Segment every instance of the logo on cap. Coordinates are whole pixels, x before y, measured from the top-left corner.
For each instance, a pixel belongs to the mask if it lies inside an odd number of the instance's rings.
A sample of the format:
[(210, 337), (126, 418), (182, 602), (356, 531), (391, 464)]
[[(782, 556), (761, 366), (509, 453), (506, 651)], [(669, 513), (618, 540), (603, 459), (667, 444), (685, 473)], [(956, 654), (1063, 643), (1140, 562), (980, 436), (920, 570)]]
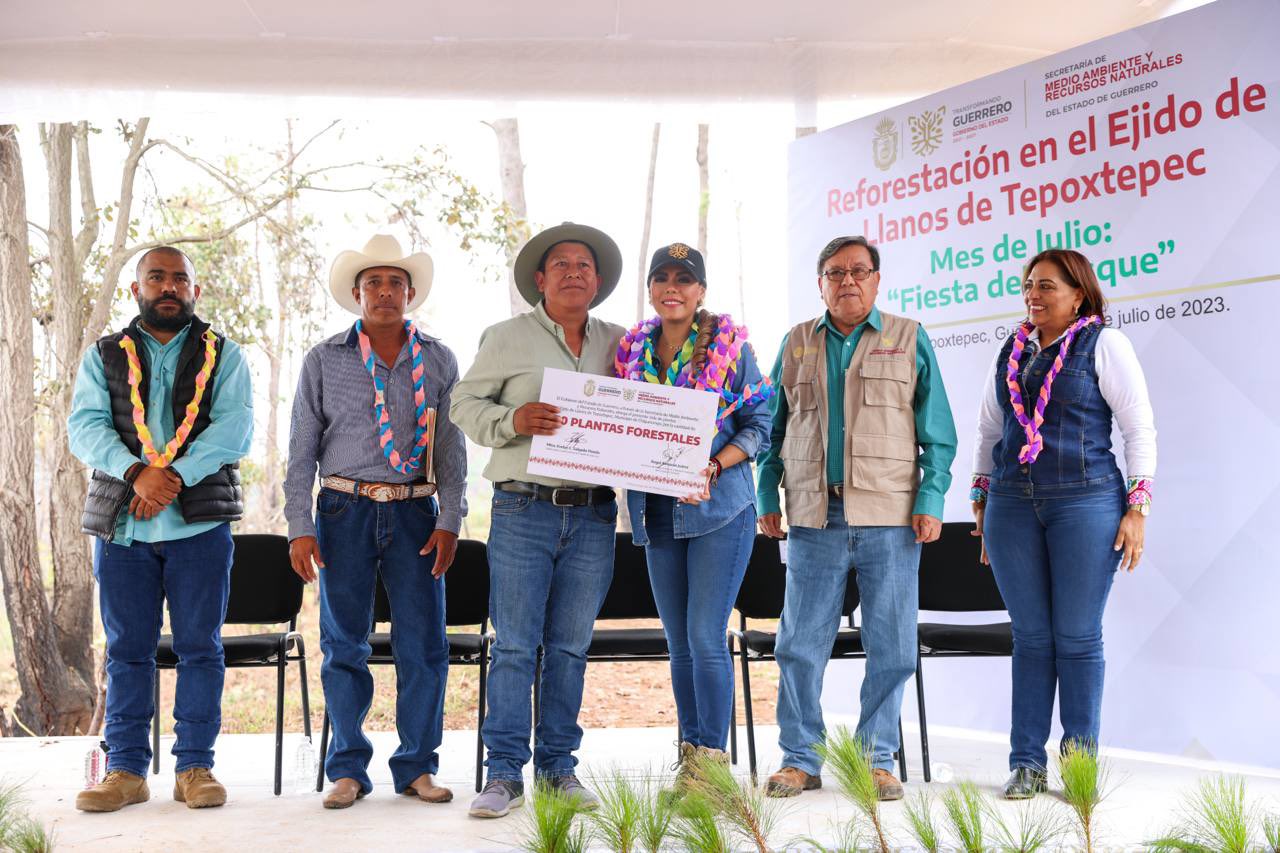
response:
[(675, 243), (670, 246), (668, 250), (669, 256), (675, 259), (683, 260), (688, 258), (690, 250), (688, 246), (680, 243)]

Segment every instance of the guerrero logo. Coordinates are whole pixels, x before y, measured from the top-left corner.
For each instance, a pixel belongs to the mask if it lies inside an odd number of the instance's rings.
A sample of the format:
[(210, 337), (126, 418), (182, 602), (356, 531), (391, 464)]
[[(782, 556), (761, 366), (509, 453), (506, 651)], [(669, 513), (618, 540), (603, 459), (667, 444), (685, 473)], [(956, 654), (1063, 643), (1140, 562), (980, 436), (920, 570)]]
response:
[(924, 112), (917, 116), (911, 116), (906, 120), (911, 133), (911, 143), (913, 152), (919, 156), (929, 156), (941, 146), (943, 138), (943, 127), (946, 110), (945, 105), (933, 110)]
[(886, 118), (877, 124), (875, 134), (872, 141), (873, 159), (876, 166), (883, 171), (889, 169), (896, 160), (899, 146), (899, 135), (896, 123)]
[(596, 393), (597, 387), (595, 380), (586, 380), (583, 390), (584, 396), (591, 397)]
[(627, 402), (632, 402), (636, 397), (636, 391), (632, 388), (625, 388), (622, 393), (623, 399)]

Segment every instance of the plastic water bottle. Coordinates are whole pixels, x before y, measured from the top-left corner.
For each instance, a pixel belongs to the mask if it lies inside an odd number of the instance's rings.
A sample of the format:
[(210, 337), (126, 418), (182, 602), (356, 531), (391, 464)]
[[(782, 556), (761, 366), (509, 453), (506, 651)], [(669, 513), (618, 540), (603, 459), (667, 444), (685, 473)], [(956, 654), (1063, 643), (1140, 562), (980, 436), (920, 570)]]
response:
[(300, 741), (295, 754), (294, 787), (296, 794), (307, 794), (314, 790), (315, 777), (317, 766), (316, 754), (310, 737), (304, 736)]
[(84, 789), (91, 789), (101, 782), (106, 772), (106, 750), (107, 746), (105, 742), (101, 742), (86, 753), (84, 761)]
[(954, 773), (952, 767), (948, 764), (939, 762), (931, 764), (931, 774), (934, 781), (945, 784), (951, 781), (954, 777)]

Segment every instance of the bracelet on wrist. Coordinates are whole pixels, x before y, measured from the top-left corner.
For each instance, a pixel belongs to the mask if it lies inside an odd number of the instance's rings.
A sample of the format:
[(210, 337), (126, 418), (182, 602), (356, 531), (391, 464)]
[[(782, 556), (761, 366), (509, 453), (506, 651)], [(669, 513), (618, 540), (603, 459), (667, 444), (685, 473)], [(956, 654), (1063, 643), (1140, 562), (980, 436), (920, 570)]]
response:
[(973, 503), (983, 503), (987, 502), (990, 485), (990, 478), (986, 475), (978, 474), (973, 476), (970, 494), (970, 501)]

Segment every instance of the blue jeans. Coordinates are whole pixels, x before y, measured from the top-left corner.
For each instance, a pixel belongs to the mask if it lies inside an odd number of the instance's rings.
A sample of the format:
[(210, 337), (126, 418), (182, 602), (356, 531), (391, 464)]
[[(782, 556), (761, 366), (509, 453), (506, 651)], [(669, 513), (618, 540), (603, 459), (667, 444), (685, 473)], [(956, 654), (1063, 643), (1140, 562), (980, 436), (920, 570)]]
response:
[(1034, 500), (992, 493), (984, 517), (985, 542), (994, 575), (1009, 612), (1013, 631), (1012, 687), (1012, 721), (1010, 767), (1047, 767), (1046, 743), (1050, 734), (1055, 692), (1058, 696), (1064, 744), (1074, 742), (1091, 747), (1098, 743), (1104, 672), (1102, 616), (1120, 556), (1112, 547), (1125, 506), (1123, 486), (1078, 496)]
[(844, 522), (842, 501), (831, 498), (826, 529), (791, 526), (789, 534), (785, 604), (776, 645), (780, 682), (777, 713), (784, 764), (816, 775), (823, 765), (815, 747), (826, 736), (820, 703), (823, 679), (839, 625), (844, 594), (851, 570), (856, 568), (862, 615), (861, 634), (867, 657), (860, 697), (860, 715), (856, 734), (871, 752), (875, 768), (893, 769), (893, 755), (900, 747), (898, 726), (904, 685), (915, 672), (917, 656), (918, 573), (920, 549), (911, 526), (849, 526)]
[(531, 697), (538, 647), (543, 647), (539, 718), (532, 756), (537, 776), (552, 777), (573, 774), (583, 733), (577, 722), (581, 703), (587, 652), (596, 618), (612, 580), (617, 510), (616, 502), (582, 507), (560, 507), (522, 495), (494, 490), (488, 553), (491, 574), (490, 615), (496, 635), (488, 677), (488, 711), (483, 726), (489, 780), (521, 781), (523, 768), (530, 760)]
[(418, 554), (436, 527), (437, 510), (434, 497), (382, 503), (322, 488), (317, 498), (317, 540), (325, 566), (319, 573), (321, 647), (324, 655), (320, 676), (333, 731), (325, 766), (328, 779), (353, 778), (366, 793), (373, 788), (367, 770), (374, 750), (361, 728), (372, 702), (374, 684), (368, 665), (376, 579), (380, 574), (392, 609), (391, 642), (396, 672), (396, 721), (399, 746), (389, 761), (395, 791), (400, 792), (423, 773), (436, 773), (442, 736), (444, 699), (449, 665), (445, 621), (445, 582), (431, 576), (436, 554)]
[(106, 644), (107, 693), (104, 735), (108, 748), (107, 767), (145, 777), (152, 757), (149, 734), (154, 708), (155, 657), (162, 624), (164, 603), (167, 599), (177, 665), (174, 710), (176, 772), (214, 766), (214, 744), (220, 728), (225, 662), (220, 634), (228, 603), (233, 544), (228, 524), (222, 524), (193, 537), (150, 543), (136, 541), (128, 546), (95, 540), (95, 565)]
[(756, 518), (754, 507), (748, 507), (722, 527), (701, 536), (677, 539), (673, 535), (674, 498), (649, 494), (644, 520), (649, 541), (646, 551), (650, 580), (669, 647), (671, 678), (682, 742), (724, 751), (728, 737), (734, 684), (732, 662), (727, 649), (726, 626), (752, 551)]

